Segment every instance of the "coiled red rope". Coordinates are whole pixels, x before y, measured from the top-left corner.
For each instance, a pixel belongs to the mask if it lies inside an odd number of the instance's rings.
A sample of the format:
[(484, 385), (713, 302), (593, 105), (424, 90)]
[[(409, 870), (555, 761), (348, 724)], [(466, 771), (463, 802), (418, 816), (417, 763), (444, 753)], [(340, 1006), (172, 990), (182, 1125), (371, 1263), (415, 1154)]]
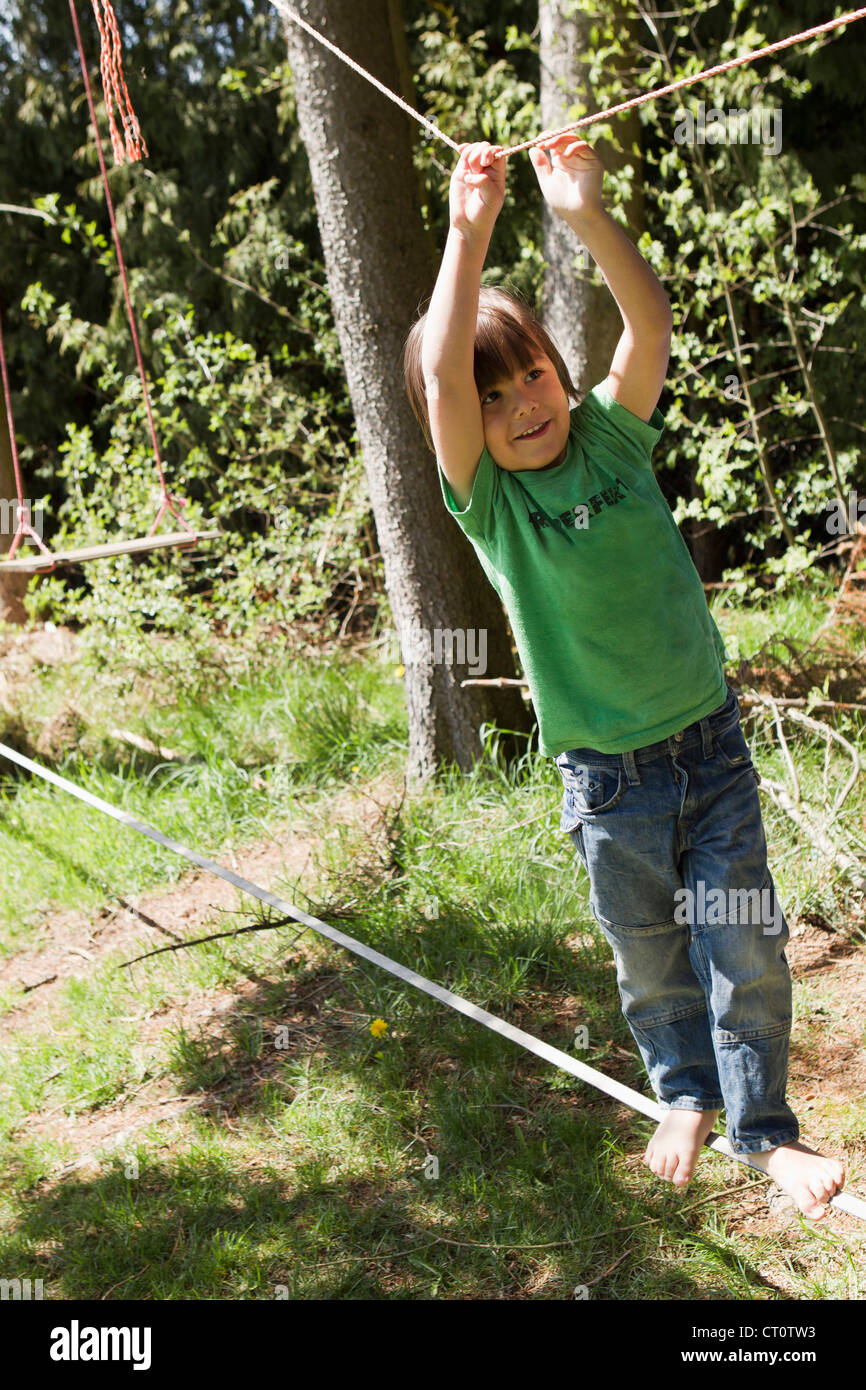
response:
[[(116, 18), (110, 0), (91, 0), (100, 35), (101, 45), (100, 63), (107, 115), (115, 162), (124, 163), (124, 157), (136, 162), (148, 153), (127, 89), (123, 70), (121, 41)], [(118, 130), (114, 112), (115, 102), (119, 112), (124, 133), (122, 141)]]

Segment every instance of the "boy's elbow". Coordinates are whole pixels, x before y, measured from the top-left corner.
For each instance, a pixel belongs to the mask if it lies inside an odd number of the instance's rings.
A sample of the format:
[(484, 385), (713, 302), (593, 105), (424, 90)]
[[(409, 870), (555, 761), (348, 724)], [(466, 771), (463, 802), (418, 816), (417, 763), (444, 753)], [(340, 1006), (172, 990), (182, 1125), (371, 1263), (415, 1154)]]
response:
[(670, 340), (673, 328), (673, 315), (671, 303), (666, 294), (660, 304), (656, 322), (660, 338)]
[(464, 380), (462, 374), (445, 372), (432, 368), (424, 371), (424, 381), (427, 400), (431, 402), (444, 399), (455, 393)]

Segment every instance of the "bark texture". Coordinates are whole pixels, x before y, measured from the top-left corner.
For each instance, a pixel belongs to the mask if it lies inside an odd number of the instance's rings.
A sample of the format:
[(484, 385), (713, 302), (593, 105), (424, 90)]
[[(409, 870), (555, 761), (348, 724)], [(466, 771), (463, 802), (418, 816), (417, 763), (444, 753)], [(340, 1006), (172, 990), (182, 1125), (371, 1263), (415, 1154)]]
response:
[[(605, 283), (592, 283), (580, 260), (581, 246), (573, 231), (545, 205), (543, 217), (543, 248), (547, 266), (543, 302), (544, 322), (559, 347), (581, 396), (606, 377), (623, 325), (619, 310)], [(601, 109), (590, 86), (590, 65), (580, 57), (593, 51), (589, 32), (605, 15), (616, 14), (620, 30), (635, 30), (628, 51), (637, 51), (637, 24), (624, 7), (605, 0), (601, 10), (595, 0), (539, 0), (541, 82), (540, 86), (542, 128), (552, 130)], [(605, 142), (597, 149), (608, 172), (631, 163), (635, 170), (631, 201), (626, 206), (629, 234), (635, 241), (644, 228), (642, 170), (640, 155), (640, 124), (635, 110), (613, 119), (624, 153)], [(593, 127), (576, 134), (595, 146)], [(574, 109), (581, 102), (586, 110)]]
[[(439, 256), (422, 223), (418, 182), (412, 159), (416, 127), (410, 118), (288, 19), (284, 19), (300, 132), (308, 154), (331, 299), (362, 451), (394, 623), (403, 643), (409, 728), (409, 777), (426, 778), (447, 761), (467, 769), (480, 753), (479, 729), (485, 721), (513, 731), (528, 731), (532, 718), (518, 691), (485, 687), (460, 688), (459, 681), (469, 675), (514, 675), (515, 667), (506, 616), (469, 543), (444, 507), (435, 466), (404, 393), (401, 365), (402, 344), (418, 310), (433, 289)], [(408, 72), (399, 7), (393, 0), (300, 0), (295, 6), (305, 19), (387, 85), (399, 92)], [(460, 657), (460, 639), (485, 632), (487, 671), (479, 671), (467, 648), (467, 660), (448, 662), (447, 653)]]

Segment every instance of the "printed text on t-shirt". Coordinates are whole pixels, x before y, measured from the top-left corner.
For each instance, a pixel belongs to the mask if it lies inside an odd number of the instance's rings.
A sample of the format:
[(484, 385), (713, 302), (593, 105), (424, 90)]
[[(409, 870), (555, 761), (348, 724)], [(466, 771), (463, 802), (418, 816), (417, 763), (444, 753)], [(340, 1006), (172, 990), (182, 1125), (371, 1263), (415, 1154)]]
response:
[[(577, 529), (586, 529), (591, 515), (597, 515), (606, 506), (613, 506), (625, 498), (627, 489), (621, 480), (617, 478), (614, 486), (602, 489), (584, 502), (562, 512), (558, 516), (559, 521), (566, 525), (572, 525)], [(536, 530), (552, 524), (551, 519), (541, 511), (529, 512), (529, 518)]]

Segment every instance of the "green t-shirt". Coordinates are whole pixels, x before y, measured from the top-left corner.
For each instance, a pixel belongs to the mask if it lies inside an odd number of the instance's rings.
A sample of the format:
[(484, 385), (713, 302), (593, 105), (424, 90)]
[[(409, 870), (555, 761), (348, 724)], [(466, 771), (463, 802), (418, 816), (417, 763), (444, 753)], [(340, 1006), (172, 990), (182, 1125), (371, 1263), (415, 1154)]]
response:
[(708, 609), (698, 573), (653, 473), (650, 455), (665, 426), (658, 406), (647, 424), (614, 400), (605, 382), (595, 387), (572, 412), (568, 445), (564, 462), (543, 470), (508, 471), (498, 467), (484, 447), (467, 507), (461, 511), (438, 464), (443, 500), (475, 548), (484, 571), (506, 607), (538, 720), (540, 751), (549, 757), (579, 746), (615, 754), (664, 739), (717, 708), (727, 698), (724, 643)]

